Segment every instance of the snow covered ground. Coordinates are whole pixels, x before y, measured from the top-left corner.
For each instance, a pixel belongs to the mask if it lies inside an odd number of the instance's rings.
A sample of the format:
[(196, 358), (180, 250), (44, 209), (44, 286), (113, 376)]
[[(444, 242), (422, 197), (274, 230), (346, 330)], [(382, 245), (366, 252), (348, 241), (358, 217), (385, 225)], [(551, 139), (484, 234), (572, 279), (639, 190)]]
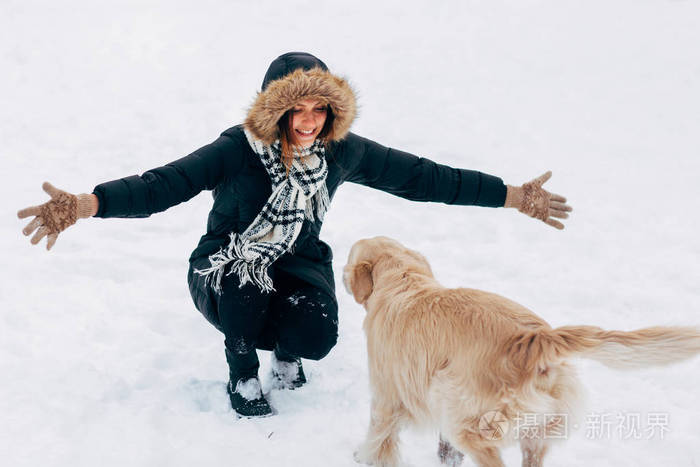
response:
[[(563, 233), (511, 210), (419, 204), (349, 184), (339, 189), (321, 235), (335, 250), (336, 283), (350, 247), (356, 239), (379, 234), (391, 236), (426, 254), (444, 285), (477, 287), (503, 294), (535, 310), (553, 325), (588, 324), (627, 330), (658, 324), (700, 324), (700, 214), (697, 209), (700, 177), (700, 5), (695, 1), (633, 0), (580, 2), (575, 0), (280, 2), (207, 1), (63, 1), (1, 0), (0, 5), (0, 123), (2, 274), (0, 281), (0, 460), (11, 466), (353, 466), (352, 451), (365, 434), (369, 402), (361, 308), (339, 287), (340, 342), (321, 362), (305, 362), (310, 384), (294, 392), (271, 391), (270, 398), (280, 414), (265, 420), (235, 420), (224, 392), (226, 373), (222, 337), (195, 311), (186, 287), (187, 258), (204, 230), (211, 198), (208, 193), (148, 219), (86, 219), (62, 234), (52, 252), (30, 245), (15, 214), (18, 209), (47, 200), (39, 185), (46, 179), (68, 192), (90, 192), (97, 183), (138, 173), (188, 154), (243, 118), (271, 59), (288, 50), (307, 50), (323, 58), (333, 71), (351, 78), (362, 109), (353, 130), (376, 141), (450, 164), (498, 175), (515, 185), (551, 169), (555, 176), (545, 187), (568, 196), (575, 210)], [(623, 373), (584, 360), (577, 363), (589, 394), (586, 424), (550, 454), (548, 465), (584, 466), (700, 465), (700, 358), (670, 367)], [(412, 466), (437, 466), (437, 434), (408, 431), (403, 438), (403, 457)], [(520, 465), (516, 447), (503, 452), (507, 465)], [(270, 358), (262, 353), (264, 384)], [(616, 418), (640, 420), (638, 429)]]

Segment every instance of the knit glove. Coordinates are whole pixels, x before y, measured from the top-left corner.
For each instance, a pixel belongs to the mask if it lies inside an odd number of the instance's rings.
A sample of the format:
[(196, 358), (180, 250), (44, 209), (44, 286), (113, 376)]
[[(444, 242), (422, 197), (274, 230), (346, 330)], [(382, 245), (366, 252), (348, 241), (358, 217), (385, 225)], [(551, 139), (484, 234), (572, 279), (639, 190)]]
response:
[(87, 194), (74, 195), (54, 187), (48, 182), (43, 182), (42, 189), (51, 196), (51, 200), (43, 204), (22, 209), (17, 214), (20, 219), (30, 216), (36, 216), (23, 230), (24, 235), (28, 236), (38, 228), (31, 240), (31, 244), (37, 244), (43, 237), (48, 235), (47, 250), (50, 250), (56, 241), (58, 234), (70, 226), (76, 223), (77, 219), (90, 217), (97, 213), (97, 204), (91, 195)]
[(553, 218), (559, 218), (563, 219), (568, 218), (568, 212), (572, 211), (572, 207), (566, 204), (566, 198), (560, 195), (553, 194), (543, 189), (542, 186), (551, 176), (553, 172), (549, 171), (539, 177), (519, 187), (508, 185), (505, 207), (511, 207), (516, 208), (521, 212), (531, 217), (539, 219), (551, 226), (561, 230), (565, 225)]

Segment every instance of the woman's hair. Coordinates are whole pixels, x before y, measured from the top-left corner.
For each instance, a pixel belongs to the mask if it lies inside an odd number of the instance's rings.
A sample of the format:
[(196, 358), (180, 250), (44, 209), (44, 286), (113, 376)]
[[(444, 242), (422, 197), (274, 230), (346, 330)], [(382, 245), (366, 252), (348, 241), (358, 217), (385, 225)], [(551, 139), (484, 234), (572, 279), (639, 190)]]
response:
[[(291, 168), (294, 155), (293, 147), (299, 145), (292, 125), (293, 117), (293, 109), (288, 109), (278, 121), (277, 125), (279, 130), (280, 138), (280, 144), (282, 156), (282, 161), (288, 173)], [(325, 145), (325, 139), (330, 132), (332, 128), (335, 117), (330, 106), (326, 105), (327, 110), (325, 123), (317, 138), (322, 140)]]

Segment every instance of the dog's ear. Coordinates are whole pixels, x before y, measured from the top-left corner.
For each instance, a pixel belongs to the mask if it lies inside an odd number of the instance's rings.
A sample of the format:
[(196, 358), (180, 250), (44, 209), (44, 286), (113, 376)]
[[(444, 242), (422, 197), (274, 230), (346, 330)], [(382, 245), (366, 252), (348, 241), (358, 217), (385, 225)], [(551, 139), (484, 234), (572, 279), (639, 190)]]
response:
[(360, 304), (363, 304), (371, 294), (373, 289), (372, 270), (372, 265), (367, 262), (360, 262), (354, 266), (351, 272), (350, 279), (350, 285), (351, 291), (356, 302)]

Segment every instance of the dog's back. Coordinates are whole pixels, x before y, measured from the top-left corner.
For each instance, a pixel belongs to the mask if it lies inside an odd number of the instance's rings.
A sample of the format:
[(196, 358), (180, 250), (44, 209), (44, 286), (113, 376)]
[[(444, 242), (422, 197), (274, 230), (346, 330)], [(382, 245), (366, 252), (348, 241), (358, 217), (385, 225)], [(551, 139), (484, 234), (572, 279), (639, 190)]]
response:
[[(551, 392), (553, 386), (572, 379), (572, 371), (567, 365), (548, 368), (532, 381), (510, 367), (505, 349), (509, 341), (528, 331), (551, 329), (546, 322), (523, 306), (498, 295), (473, 289), (446, 289), (429, 277), (404, 277), (402, 282), (376, 291), (369, 304), (364, 326), (367, 334), (370, 369), (376, 392), (393, 395), (403, 403), (417, 423), (432, 424), (453, 416), (457, 412), (463, 412), (462, 419), (468, 419), (477, 424), (480, 414), (497, 408), (509, 413), (508, 404), (514, 400), (524, 402), (524, 393)], [(531, 408), (542, 408), (542, 397), (531, 397)], [(550, 402), (548, 409), (556, 408)]]
[(690, 327), (655, 327), (630, 332), (607, 331), (591, 326), (569, 326), (553, 329), (542, 319), (524, 307), (501, 296), (473, 289), (446, 289), (436, 282), (425, 258), (390, 239), (377, 238), (356, 242), (343, 274), (346, 287), (367, 310), (364, 326), (367, 336), (370, 376), (373, 393), (372, 424), (359, 459), (392, 465), (398, 458), (396, 436), (401, 425), (408, 421), (423, 425), (437, 426), (446, 439), (464, 452), (469, 452), (480, 465), (501, 465), (498, 446), (520, 435), (512, 430), (509, 436), (485, 437), (481, 431), (485, 414), (495, 413), (511, 427), (520, 425), (523, 415), (536, 415), (519, 427), (530, 429), (528, 438), (519, 438), (525, 459), (539, 464), (553, 438), (565, 438), (565, 431), (576, 418), (582, 386), (567, 359), (577, 356), (595, 359), (609, 366), (629, 368), (671, 363), (700, 353), (700, 330)]

